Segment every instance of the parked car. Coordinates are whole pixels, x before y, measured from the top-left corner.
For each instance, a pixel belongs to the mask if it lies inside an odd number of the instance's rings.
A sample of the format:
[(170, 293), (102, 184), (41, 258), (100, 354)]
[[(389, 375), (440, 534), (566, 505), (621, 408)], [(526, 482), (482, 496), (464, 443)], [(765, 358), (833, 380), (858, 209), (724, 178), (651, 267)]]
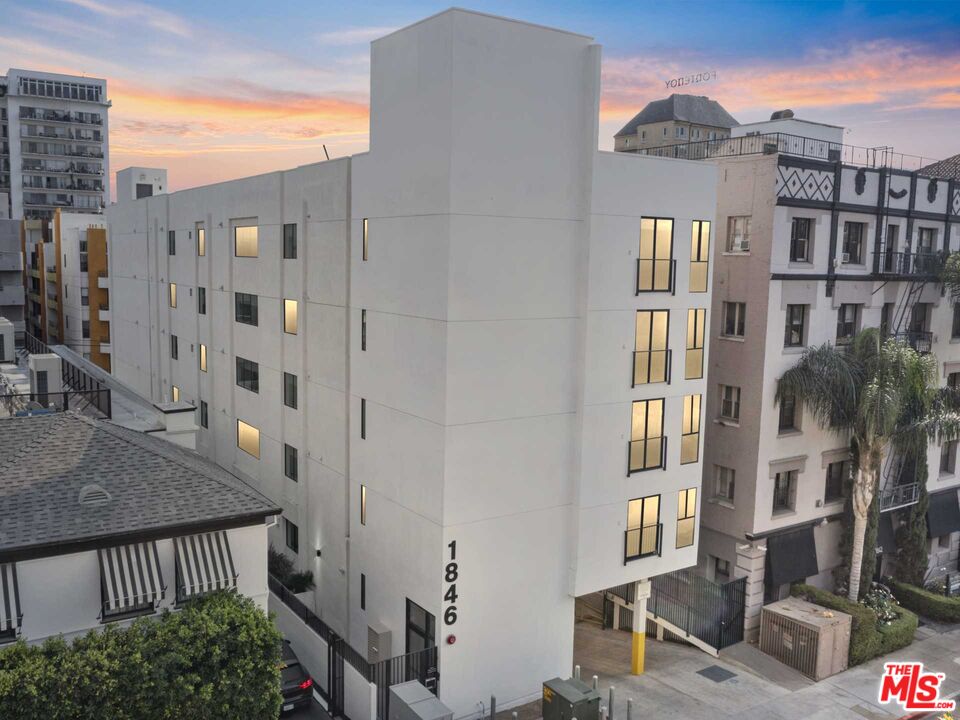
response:
[(302, 665), (287, 641), (283, 641), (281, 668), (281, 689), (283, 697), (283, 702), (281, 708), (282, 713), (290, 712), (299, 707), (307, 706), (312, 702), (313, 688), (313, 680)]

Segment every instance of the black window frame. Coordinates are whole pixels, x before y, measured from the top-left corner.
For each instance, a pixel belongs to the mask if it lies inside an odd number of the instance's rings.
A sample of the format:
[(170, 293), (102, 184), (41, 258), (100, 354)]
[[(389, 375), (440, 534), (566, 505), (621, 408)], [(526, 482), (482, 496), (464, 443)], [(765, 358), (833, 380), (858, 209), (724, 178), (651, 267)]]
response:
[(206, 288), (201, 286), (197, 288), (198, 290), (197, 296), (198, 308), (198, 314), (202, 315), (206, 315)]
[(283, 259), (297, 259), (297, 223), (284, 223), (282, 231), (283, 235), (282, 240), (282, 247)]
[(254, 294), (235, 292), (235, 321), (239, 323), (246, 324), (254, 327), (258, 326), (258, 296)]
[(956, 339), (960, 338), (960, 303), (954, 303), (953, 308), (952, 322), (951, 335), (951, 339)]
[[(845, 344), (851, 341), (857, 333), (861, 314), (861, 305), (857, 303), (842, 303), (837, 310), (836, 344)], [(851, 319), (846, 316), (848, 308), (853, 308), (853, 317)]]
[[(791, 512), (795, 511), (795, 492), (799, 474), (796, 468), (775, 473), (772, 501), (772, 512), (775, 514), (785, 512)], [(786, 480), (786, 486), (781, 485), (781, 479)], [(784, 500), (785, 497), (785, 502), (779, 503), (778, 500)]]
[(283, 458), (284, 466), (284, 476), (295, 482), (299, 482), (299, 466), (298, 449), (288, 443), (284, 443), (284, 454)]
[[(424, 608), (406, 597), (405, 654), (436, 646), (436, 618)], [(423, 613), (423, 624), (414, 622), (411, 616), (411, 606)], [(412, 649), (411, 634), (421, 640), (423, 646)]]
[(236, 356), (235, 361), (235, 383), (237, 386), (254, 393), (259, 394), (259, 363), (249, 360), (240, 356)]
[[(845, 221), (844, 225), (842, 243), (842, 253), (848, 255), (848, 259), (845, 264), (863, 264), (864, 260), (863, 255), (865, 230), (866, 224), (858, 221)], [(856, 227), (856, 233), (851, 232)], [(854, 248), (856, 252), (851, 252)]]
[(179, 348), (178, 337), (174, 334), (170, 333), (170, 355), (172, 360), (177, 360), (179, 355)]
[[(740, 386), (736, 386), (721, 384), (720, 395), (720, 404), (719, 417), (723, 420), (734, 422), (740, 422), (740, 413), (742, 398), (742, 390)], [(734, 392), (731, 397), (729, 400), (725, 395), (725, 390), (729, 388)], [(726, 414), (724, 408), (728, 403), (731, 411), (731, 414)]]
[[(806, 343), (806, 326), (807, 304), (788, 304), (786, 311), (784, 343), (784, 348), (795, 347), (805, 347)], [(793, 337), (799, 336), (799, 342), (794, 342)]]
[(288, 518), (284, 517), (284, 537), (285, 547), (295, 554), (299, 554), (299, 527)]
[[(791, 227), (790, 256), (789, 255), (790, 262), (807, 263), (811, 262), (810, 254), (812, 237), (813, 219), (806, 217), (793, 217)], [(798, 251), (802, 244), (803, 250), (802, 254)]]
[(167, 240), (168, 252), (168, 256), (176, 256), (176, 234), (175, 230), (168, 230)]
[(208, 429), (208, 405), (206, 401), (200, 400), (199, 412), (200, 418), (200, 426), (205, 429)]
[[(746, 303), (735, 301), (724, 301), (722, 307), (723, 318), (722, 316), (721, 336), (729, 338), (745, 338), (745, 323)], [(733, 311), (732, 328), (731, 327), (731, 310)]]
[(367, 351), (367, 311), (365, 308), (361, 310), (361, 351)]
[(293, 409), (298, 409), (298, 388), (297, 375), (283, 371), (283, 402), (286, 407)]
[(366, 577), (365, 573), (360, 573), (360, 609), (366, 611)]

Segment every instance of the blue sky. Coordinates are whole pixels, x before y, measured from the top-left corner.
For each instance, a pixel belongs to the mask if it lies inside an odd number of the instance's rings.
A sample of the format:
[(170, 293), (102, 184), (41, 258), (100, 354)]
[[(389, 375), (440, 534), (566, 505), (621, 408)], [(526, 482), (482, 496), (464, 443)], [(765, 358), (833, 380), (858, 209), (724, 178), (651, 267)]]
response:
[[(110, 0), (0, 0), (0, 12), (8, 21), (0, 38), (0, 67), (25, 67), (106, 77), (110, 83), (112, 167), (139, 164), (168, 167), (173, 189), (321, 160), (324, 143), (334, 157), (366, 149), (370, 39), (449, 7), (433, 2), (309, 2), (232, 0), (121, 2)], [(763, 119), (773, 110), (792, 107), (800, 117), (847, 126), (846, 142), (862, 146), (893, 145), (901, 152), (939, 159), (960, 151), (960, 2), (618, 2), (598, 4), (563, 2), (473, 2), (466, 7), (588, 34), (604, 46), (600, 147), (610, 147), (612, 134), (647, 102), (665, 95), (664, 79), (706, 69), (717, 70), (717, 79), (690, 89), (717, 99), (741, 122)]]

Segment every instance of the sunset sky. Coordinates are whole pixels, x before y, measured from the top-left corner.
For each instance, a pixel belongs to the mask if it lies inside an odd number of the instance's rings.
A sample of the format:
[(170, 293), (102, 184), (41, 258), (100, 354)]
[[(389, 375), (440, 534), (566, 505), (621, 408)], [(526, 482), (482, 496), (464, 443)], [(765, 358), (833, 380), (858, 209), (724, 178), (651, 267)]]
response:
[[(323, 160), (323, 143), (334, 157), (367, 149), (370, 40), (448, 7), (433, 2), (356, 2), (209, 0), (148, 3), (101, 0), (0, 0), (0, 74), (11, 66), (107, 78), (111, 107), (111, 168), (142, 165), (168, 168), (171, 190)], [(717, 99), (742, 123), (767, 118), (772, 110), (791, 107), (800, 117), (846, 126), (846, 142), (863, 146), (893, 145), (898, 151), (937, 159), (960, 153), (960, 2), (630, 2), (476, 2), (467, 7), (591, 35), (604, 47), (600, 147), (610, 148), (613, 134), (647, 102), (669, 94), (665, 79), (715, 69), (716, 80), (687, 89)]]

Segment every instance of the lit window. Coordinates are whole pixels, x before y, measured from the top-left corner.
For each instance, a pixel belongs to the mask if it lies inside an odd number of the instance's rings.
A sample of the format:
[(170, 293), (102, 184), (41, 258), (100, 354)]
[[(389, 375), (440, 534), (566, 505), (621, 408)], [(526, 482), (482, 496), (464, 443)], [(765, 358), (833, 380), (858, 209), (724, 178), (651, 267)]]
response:
[(284, 299), (284, 332), (290, 334), (297, 334), (297, 327), (298, 319), (297, 317), (298, 305), (296, 300)]
[(661, 218), (643, 218), (641, 222), (637, 277), (637, 294), (642, 292), (669, 291), (673, 290), (673, 271), (672, 250), (673, 220)]
[(363, 217), (362, 224), (362, 257), (363, 261), (368, 261), (368, 219)]
[(664, 400), (660, 399), (635, 401), (632, 405), (632, 416), (631, 439), (629, 446), (629, 472), (665, 467), (665, 444), (663, 436), (663, 416)]
[(697, 494), (697, 488), (680, 490), (678, 498), (678, 513), (676, 547), (681, 548), (690, 546), (694, 544)]
[(171, 398), (173, 402), (179, 402), (180, 398), (180, 390), (178, 386), (174, 385), (171, 388)]
[(200, 370), (203, 372), (207, 372), (207, 349), (205, 344), (199, 344), (199, 356)]
[(686, 346), (685, 371), (685, 379), (697, 379), (703, 377), (704, 348), (705, 320), (706, 309), (688, 309), (688, 320)]
[(709, 278), (709, 251), (710, 229), (711, 223), (707, 221), (694, 221), (692, 225), (692, 235), (689, 292), (706, 292)]
[(367, 495), (366, 486), (361, 484), (360, 489), (360, 521), (361, 525), (366, 525)]
[(668, 346), (669, 311), (665, 310), (636, 312), (636, 330), (633, 377), (633, 385), (664, 382), (669, 382), (669, 361), (670, 357)]
[(659, 553), (661, 536), (661, 525), (659, 521), (659, 509), (660, 495), (652, 495), (647, 497), (630, 500), (628, 504), (628, 514), (627, 529), (625, 533), (625, 561), (639, 558)]
[(238, 419), (237, 422), (237, 447), (256, 458), (260, 458), (260, 433), (259, 429)]
[(205, 241), (205, 229), (198, 224), (196, 227), (197, 239), (197, 252), (198, 256), (205, 256), (206, 252)]
[(686, 395), (683, 400), (682, 434), (681, 439), (681, 464), (693, 463), (699, 460), (699, 442), (701, 415), (701, 395)]
[(175, 283), (169, 283), (169, 305), (172, 309), (177, 307), (177, 287)]
[(236, 257), (258, 257), (258, 226), (239, 226), (234, 228), (235, 252)]

